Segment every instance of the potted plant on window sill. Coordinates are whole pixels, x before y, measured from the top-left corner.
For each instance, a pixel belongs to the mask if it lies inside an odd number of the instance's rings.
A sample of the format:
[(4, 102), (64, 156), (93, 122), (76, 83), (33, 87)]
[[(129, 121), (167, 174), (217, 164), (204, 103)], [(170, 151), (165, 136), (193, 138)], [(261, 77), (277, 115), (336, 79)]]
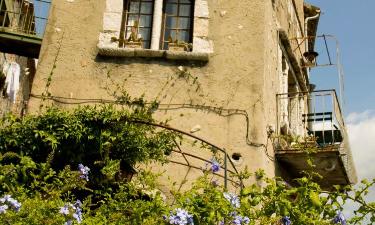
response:
[(169, 37), (168, 50), (173, 51), (191, 51), (192, 49), (192, 45), (193, 44), (182, 41), (181, 41), (177, 39), (174, 42), (171, 37), (170, 39)]
[(125, 42), (125, 47), (128, 48), (139, 49), (143, 48), (143, 39), (140, 37), (138, 37), (138, 33), (136, 27), (132, 27), (132, 30), (130, 36)]
[[(143, 41), (142, 37), (139, 37), (138, 28), (139, 28), (138, 23), (139, 22), (135, 21), (134, 26), (131, 27), (131, 32), (129, 38), (120, 40), (121, 39), (121, 35), (120, 34), (120, 38), (118, 41), (120, 42), (119, 46), (122, 47), (134, 49), (142, 49), (143, 47)], [(117, 41), (117, 39), (113, 40), (111, 41)]]

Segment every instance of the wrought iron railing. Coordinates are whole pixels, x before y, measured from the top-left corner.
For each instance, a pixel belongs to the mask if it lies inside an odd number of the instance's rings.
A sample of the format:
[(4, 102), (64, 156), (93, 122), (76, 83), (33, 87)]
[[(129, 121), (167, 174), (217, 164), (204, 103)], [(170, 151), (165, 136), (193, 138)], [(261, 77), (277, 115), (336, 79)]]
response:
[(31, 35), (40, 38), (42, 38), (46, 28), (49, 10), (52, 1), (40, 0), (0, 0), (0, 28), (2, 31), (13, 32), (21, 34)]
[(172, 163), (188, 167), (189, 169), (185, 177), (186, 178), (190, 170), (191, 169), (204, 171), (208, 169), (205, 165), (211, 165), (211, 158), (214, 157), (220, 162), (221, 172), (214, 173), (214, 175), (223, 179), (223, 183), (226, 190), (230, 184), (233, 187), (239, 188), (243, 188), (243, 183), (239, 175), (239, 172), (236, 167), (235, 164), (225, 149), (219, 147), (205, 140), (190, 133), (183, 131), (179, 129), (164, 125), (160, 124), (152, 123), (144, 121), (129, 121), (133, 123), (145, 124), (168, 130), (177, 134), (181, 137), (180, 139), (175, 141), (175, 148), (172, 154), (178, 155), (182, 156), (180, 158), (171, 156), (170, 155), (169, 162)]
[[(286, 93), (277, 95), (277, 128), (276, 132), (278, 139), (275, 146), (276, 153), (295, 151), (301, 150), (312, 147), (316, 151), (336, 151), (342, 162), (349, 177), (355, 182), (356, 173), (349, 142), (346, 128), (341, 108), (335, 90), (319, 90), (321, 91), (306, 92)], [(302, 140), (302, 143), (298, 143), (294, 146), (286, 143), (280, 139), (291, 137), (298, 137), (297, 139)], [(287, 145), (282, 147), (282, 142)]]
[(347, 138), (345, 125), (342, 113), (335, 90), (322, 90), (320, 91), (306, 92), (286, 93), (277, 95), (277, 135), (288, 135), (297, 136), (302, 138), (315, 137), (317, 143), (322, 147), (342, 143)]

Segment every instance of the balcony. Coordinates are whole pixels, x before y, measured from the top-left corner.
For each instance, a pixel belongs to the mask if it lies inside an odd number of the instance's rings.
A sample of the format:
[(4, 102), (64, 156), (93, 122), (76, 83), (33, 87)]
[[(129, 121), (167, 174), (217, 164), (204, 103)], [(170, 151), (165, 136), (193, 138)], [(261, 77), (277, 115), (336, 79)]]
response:
[(47, 18), (51, 2), (43, 0), (0, 0), (0, 52), (15, 54), (32, 58), (38, 58), (43, 36), (47, 22)]
[[(355, 183), (357, 179), (342, 113), (336, 94), (335, 90), (324, 90), (320, 91), (289, 93), (277, 95), (277, 124), (276, 137), (274, 142), (276, 159), (280, 168), (280, 175), (287, 181), (293, 184), (295, 178), (301, 177), (304, 172), (315, 172), (321, 175), (321, 179), (317, 178), (316, 180), (324, 189), (328, 189), (335, 185), (344, 185)], [(312, 162), (313, 166), (308, 163), (308, 159)]]

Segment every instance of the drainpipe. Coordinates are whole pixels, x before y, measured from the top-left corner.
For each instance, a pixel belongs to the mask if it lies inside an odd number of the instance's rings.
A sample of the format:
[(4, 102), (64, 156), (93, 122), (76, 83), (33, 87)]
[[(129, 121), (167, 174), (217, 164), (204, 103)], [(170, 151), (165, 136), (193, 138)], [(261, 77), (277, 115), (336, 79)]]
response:
[[(305, 20), (305, 38), (309, 37), (308, 36), (307, 30), (308, 28), (308, 23), (310, 20), (314, 20), (318, 18), (319, 17), (321, 12), (320, 10), (316, 10), (317, 14), (315, 16), (307, 17)], [(308, 38), (305, 44), (305, 51), (308, 51)]]
[[(305, 50), (306, 52), (309, 51), (308, 46), (309, 41), (308, 34), (308, 30), (307, 32), (308, 27), (308, 23), (310, 20), (314, 20), (318, 18), (319, 18), (321, 12), (320, 10), (316, 10), (317, 14), (313, 16), (305, 18), (305, 26), (304, 28), (306, 41), (305, 39)], [(309, 80), (310, 74), (309, 68), (306, 68), (307, 77)]]

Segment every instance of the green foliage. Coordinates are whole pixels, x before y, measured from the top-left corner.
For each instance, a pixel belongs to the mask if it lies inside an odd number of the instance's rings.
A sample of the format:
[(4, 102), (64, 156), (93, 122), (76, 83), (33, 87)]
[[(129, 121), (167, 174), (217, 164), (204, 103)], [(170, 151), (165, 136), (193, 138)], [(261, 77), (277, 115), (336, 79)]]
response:
[[(83, 220), (81, 224), (125, 224), (132, 225), (143, 224), (147, 225), (170, 224), (162, 216), (167, 218), (174, 209), (180, 208), (192, 215), (196, 225), (234, 224), (235, 217), (248, 218), (251, 225), (282, 224), (281, 219), (287, 217), (296, 225), (332, 224), (337, 212), (342, 210), (345, 204), (350, 201), (357, 203), (358, 207), (354, 210), (355, 216), (348, 220), (348, 224), (363, 224), (367, 219), (371, 225), (375, 220), (375, 203), (366, 201), (365, 197), (374, 185), (375, 180), (371, 181), (364, 180), (359, 188), (335, 186), (335, 190), (331, 191), (322, 190), (319, 185), (313, 182), (313, 176), (308, 174), (304, 177), (296, 180), (297, 186), (291, 187), (279, 178), (266, 178), (264, 171), (258, 171), (253, 175), (246, 171), (242, 171), (239, 176), (243, 179), (252, 178), (257, 182), (231, 194), (215, 180), (215, 176), (208, 170), (187, 191), (173, 191), (161, 194), (157, 180), (158, 176), (148, 171), (141, 170), (129, 181), (128, 176), (136, 164), (145, 163), (155, 160), (165, 162), (165, 156), (174, 148), (174, 142), (182, 137), (166, 131), (160, 130), (146, 124), (152, 121), (150, 110), (146, 108), (131, 111), (118, 110), (110, 106), (97, 108), (87, 106), (69, 112), (51, 108), (42, 115), (19, 118), (10, 115), (0, 120), (0, 198), (7, 193), (22, 204), (19, 212), (10, 208), (4, 213), (0, 213), (0, 224), (63, 224), (69, 220), (76, 224), (77, 222), (72, 215), (64, 216), (60, 211), (64, 205), (82, 200)], [(79, 163), (89, 167), (88, 181), (82, 177), (82, 172), (77, 167)], [(227, 200), (230, 195), (232, 200)]]
[[(104, 106), (99, 108), (87, 106), (71, 111), (64, 111), (53, 108), (48, 109), (43, 115), (37, 116), (30, 115), (22, 118), (18, 118), (10, 115), (0, 120), (0, 151), (5, 161), (15, 161), (21, 156), (29, 156), (36, 162), (45, 162), (54, 169), (58, 170), (62, 169), (67, 165), (71, 165), (74, 169), (80, 163), (89, 166), (93, 174), (97, 174), (95, 182), (103, 179), (101, 170), (106, 170), (113, 165), (113, 159), (119, 164), (121, 170), (129, 171), (137, 163), (146, 163), (153, 160), (164, 160), (165, 154), (169, 153), (173, 147), (174, 134), (164, 130), (158, 130), (154, 127), (144, 124), (134, 123), (133, 121), (153, 122), (148, 109), (135, 110), (131, 112), (124, 110), (117, 110), (111, 106)], [(104, 173), (109, 179), (113, 179), (114, 174)]]

